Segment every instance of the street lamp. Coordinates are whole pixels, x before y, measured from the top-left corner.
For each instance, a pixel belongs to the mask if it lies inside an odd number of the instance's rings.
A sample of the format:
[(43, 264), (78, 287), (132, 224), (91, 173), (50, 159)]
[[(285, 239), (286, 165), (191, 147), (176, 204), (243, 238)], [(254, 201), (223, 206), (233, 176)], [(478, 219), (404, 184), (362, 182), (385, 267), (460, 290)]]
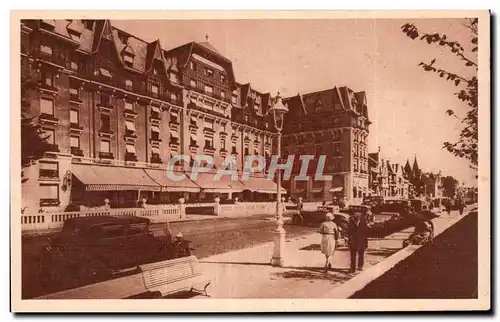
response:
[[(283, 227), (283, 216), (281, 201), (281, 172), (278, 168), (277, 187), (277, 201), (276, 205), (277, 223), (277, 228), (274, 233), (274, 248), (271, 260), (271, 265), (282, 267), (283, 265), (283, 257), (285, 241), (285, 235), (286, 233)], [(274, 125), (278, 133), (277, 140), (277, 153), (279, 159), (280, 157), (281, 153), (281, 132), (283, 129), (284, 115), (289, 111), (287, 105), (282, 103), (282, 99), (278, 91), (273, 107), (272, 105), (268, 112), (273, 116)]]

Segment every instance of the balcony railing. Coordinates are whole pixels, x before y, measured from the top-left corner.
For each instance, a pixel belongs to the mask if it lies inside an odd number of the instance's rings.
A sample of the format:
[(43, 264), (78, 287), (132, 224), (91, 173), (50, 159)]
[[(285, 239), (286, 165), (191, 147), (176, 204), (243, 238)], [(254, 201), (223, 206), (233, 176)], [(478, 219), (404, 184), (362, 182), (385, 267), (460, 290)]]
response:
[(60, 202), (58, 199), (41, 198), (39, 204), (40, 202), (40, 206), (59, 206)]
[(75, 156), (81, 156), (83, 157), (84, 155), (82, 149), (81, 149), (77, 147), (71, 147), (71, 154)]
[(125, 156), (125, 161), (131, 161), (135, 162), (139, 160), (138, 159), (136, 155), (132, 153), (126, 153)]
[(106, 159), (114, 159), (114, 155), (112, 153), (108, 152), (99, 152), (99, 158)]
[(48, 144), (47, 147), (47, 151), (50, 152), (60, 152), (59, 148), (57, 144)]
[(59, 172), (58, 170), (48, 169), (40, 169), (39, 172), (39, 178), (42, 179), (59, 179)]

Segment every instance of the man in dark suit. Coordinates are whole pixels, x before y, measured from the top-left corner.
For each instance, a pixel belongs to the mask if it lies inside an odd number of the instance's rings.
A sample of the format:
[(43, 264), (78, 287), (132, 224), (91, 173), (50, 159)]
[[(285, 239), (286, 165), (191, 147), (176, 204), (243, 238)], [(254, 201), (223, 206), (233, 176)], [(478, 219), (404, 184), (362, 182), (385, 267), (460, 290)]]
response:
[(356, 263), (358, 258), (357, 269), (362, 271), (364, 263), (364, 252), (368, 245), (368, 228), (365, 216), (359, 212), (357, 212), (349, 217), (348, 231), (349, 243), (351, 260), (350, 263), (350, 272), (354, 273), (356, 269)]

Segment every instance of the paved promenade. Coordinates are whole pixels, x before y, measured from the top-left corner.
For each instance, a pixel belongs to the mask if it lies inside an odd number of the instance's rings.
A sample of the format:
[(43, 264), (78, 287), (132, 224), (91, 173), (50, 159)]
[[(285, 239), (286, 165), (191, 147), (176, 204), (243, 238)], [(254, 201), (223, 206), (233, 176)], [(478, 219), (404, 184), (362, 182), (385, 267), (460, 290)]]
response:
[[(326, 274), (322, 270), (324, 263), (324, 257), (319, 250), (320, 234), (313, 234), (286, 240), (285, 250), (285, 266), (280, 268), (269, 266), (274, 243), (268, 243), (254, 247), (205, 258), (200, 261), (203, 269), (213, 280), (209, 293), (211, 298), (347, 298), (396, 264), (398, 258), (412, 251), (412, 246), (399, 252), (403, 241), (412, 232), (413, 228), (390, 235), (383, 239), (369, 239), (369, 245), (365, 257), (365, 270), (354, 274), (348, 273), (349, 263), (349, 251), (344, 245), (340, 246), (333, 258), (333, 269)], [(440, 234), (465, 216), (459, 216), (456, 211), (449, 216), (445, 214), (434, 220), (436, 235)], [(204, 296), (196, 296), (196, 298), (207, 298)]]

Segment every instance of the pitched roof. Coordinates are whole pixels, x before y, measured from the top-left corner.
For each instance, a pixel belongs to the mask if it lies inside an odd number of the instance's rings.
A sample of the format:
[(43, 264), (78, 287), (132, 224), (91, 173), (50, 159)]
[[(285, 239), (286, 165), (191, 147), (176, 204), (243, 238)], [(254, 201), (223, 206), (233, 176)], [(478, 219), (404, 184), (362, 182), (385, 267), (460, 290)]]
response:
[(208, 42), (196, 42), (200, 45), (204, 47), (210, 51), (211, 51), (221, 56), (222, 57), (224, 57), (213, 45)]

